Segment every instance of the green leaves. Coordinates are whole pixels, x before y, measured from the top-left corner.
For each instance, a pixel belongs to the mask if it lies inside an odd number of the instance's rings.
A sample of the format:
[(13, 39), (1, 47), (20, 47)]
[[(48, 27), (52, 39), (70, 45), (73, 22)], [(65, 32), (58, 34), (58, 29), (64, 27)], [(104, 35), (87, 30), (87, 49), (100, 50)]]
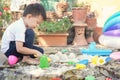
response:
[(47, 33), (62, 33), (60, 32), (64, 33), (68, 31), (68, 29), (72, 27), (72, 24), (69, 18), (68, 17), (64, 17), (61, 19), (57, 19), (59, 20), (55, 22), (49, 21), (45, 21), (42, 23), (37, 27), (39, 31), (41, 31)]
[[(8, 3), (6, 3), (6, 1), (8, 2), (9, 0), (0, 0), (0, 11), (3, 14), (0, 16), (0, 26), (3, 27), (3, 24), (5, 24), (4, 22), (5, 22), (8, 24), (12, 21), (12, 15), (10, 10), (10, 5)], [(4, 26), (5, 27), (5, 25)], [(3, 22), (4, 21), (4, 22)]]

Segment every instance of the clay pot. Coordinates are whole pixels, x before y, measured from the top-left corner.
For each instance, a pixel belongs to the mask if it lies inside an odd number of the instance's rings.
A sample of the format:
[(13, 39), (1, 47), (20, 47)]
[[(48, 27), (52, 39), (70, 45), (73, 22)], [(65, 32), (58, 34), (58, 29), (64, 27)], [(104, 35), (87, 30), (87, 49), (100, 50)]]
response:
[(76, 23), (77, 22), (85, 22), (86, 20), (87, 12), (87, 8), (85, 6), (84, 8), (78, 7), (74, 7), (72, 10), (73, 21)]
[(89, 27), (87, 28), (86, 28), (85, 32), (85, 36), (88, 43), (94, 42), (93, 36), (94, 30), (94, 29)]
[(38, 37), (38, 42), (39, 46), (67, 46), (67, 39), (68, 33), (64, 33), (66, 34), (39, 34)]
[(99, 43), (99, 38), (101, 34), (102, 36), (102, 27), (96, 27), (95, 26), (94, 31), (93, 37), (95, 42), (98, 43)]
[(90, 27), (95, 28), (97, 23), (97, 21), (95, 17), (91, 18), (87, 17), (86, 20), (86, 22), (89, 28)]

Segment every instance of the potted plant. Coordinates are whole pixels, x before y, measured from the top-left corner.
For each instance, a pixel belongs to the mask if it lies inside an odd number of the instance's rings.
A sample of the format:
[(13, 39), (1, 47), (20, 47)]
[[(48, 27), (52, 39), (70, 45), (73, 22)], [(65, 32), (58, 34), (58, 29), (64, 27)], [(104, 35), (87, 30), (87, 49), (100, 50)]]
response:
[(11, 23), (12, 19), (12, 17), (9, 6), (11, 6), (7, 3), (9, 1), (10, 0), (6, 0), (8, 1), (6, 2), (7, 1), (5, 0), (0, 0), (0, 40), (4, 31), (8, 25), (9, 24)]
[(0, 18), (0, 40), (2, 38), (3, 32), (2, 27), (3, 29), (2, 21)]
[(67, 17), (63, 17), (62, 19), (58, 19), (58, 20), (54, 22), (52, 21), (45, 21), (38, 26), (37, 28), (39, 32), (38, 37), (38, 42), (40, 46), (66, 46), (67, 44), (67, 40), (68, 32), (67, 34), (68, 29), (72, 27), (72, 24), (69, 18)]
[[(2, 23), (0, 25), (2, 25), (2, 27), (6, 28), (8, 25), (9, 24), (12, 22), (12, 15), (10, 9), (10, 4), (5, 2), (6, 0), (0, 0), (1, 1), (0, 6), (0, 20)], [(8, 2), (10, 1), (7, 0), (7, 1)]]

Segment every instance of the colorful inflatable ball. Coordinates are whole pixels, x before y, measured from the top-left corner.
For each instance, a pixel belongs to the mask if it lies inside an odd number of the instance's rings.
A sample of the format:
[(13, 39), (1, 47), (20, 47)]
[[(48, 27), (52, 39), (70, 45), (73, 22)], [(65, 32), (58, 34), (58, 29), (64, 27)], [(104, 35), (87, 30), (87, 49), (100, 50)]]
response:
[(99, 43), (107, 47), (110, 47), (118, 49), (120, 48), (120, 11), (117, 12), (113, 14), (113, 15), (108, 18), (104, 25), (103, 30), (103, 36), (102, 34), (99, 38)]
[(117, 12), (116, 12), (111, 16), (107, 19), (104, 25), (109, 21), (115, 17), (120, 16), (120, 11), (119, 11)]
[(109, 31), (108, 30), (109, 28), (116, 24), (120, 23), (120, 16), (119, 16), (117, 17), (116, 17), (110, 20), (104, 25), (103, 32)]
[(110, 26), (106, 31), (114, 30), (119, 29), (120, 29), (120, 23), (117, 23), (117, 24)]

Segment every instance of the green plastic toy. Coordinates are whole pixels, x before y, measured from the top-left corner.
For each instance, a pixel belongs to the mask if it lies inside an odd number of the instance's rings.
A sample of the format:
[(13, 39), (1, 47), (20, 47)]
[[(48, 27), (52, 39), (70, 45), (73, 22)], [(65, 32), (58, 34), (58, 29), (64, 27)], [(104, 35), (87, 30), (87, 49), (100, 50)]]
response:
[(40, 58), (40, 62), (39, 67), (42, 68), (49, 68), (49, 63), (46, 55), (42, 55)]
[(69, 65), (75, 65), (75, 62), (71, 61), (67, 62)]
[(67, 52), (67, 49), (64, 49), (60, 51), (63, 53)]
[(95, 80), (95, 77), (90, 75), (90, 76), (85, 77), (85, 80)]

